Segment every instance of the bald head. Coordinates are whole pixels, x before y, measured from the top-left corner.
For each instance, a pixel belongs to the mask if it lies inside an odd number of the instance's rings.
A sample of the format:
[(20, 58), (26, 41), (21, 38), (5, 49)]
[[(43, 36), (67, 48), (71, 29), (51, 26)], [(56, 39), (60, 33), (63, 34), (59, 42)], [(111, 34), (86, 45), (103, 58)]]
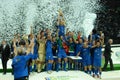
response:
[(111, 39), (110, 38), (108, 42), (111, 44), (113, 43), (113, 40)]

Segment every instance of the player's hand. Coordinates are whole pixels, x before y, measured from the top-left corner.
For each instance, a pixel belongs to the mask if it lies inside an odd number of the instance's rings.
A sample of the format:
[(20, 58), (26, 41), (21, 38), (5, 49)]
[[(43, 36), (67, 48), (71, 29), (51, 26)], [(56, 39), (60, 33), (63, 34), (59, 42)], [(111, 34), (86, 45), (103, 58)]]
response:
[(26, 51), (27, 55), (28, 54), (31, 52), (31, 48), (29, 46)]
[(16, 38), (14, 38), (13, 41), (14, 42), (16, 43)]

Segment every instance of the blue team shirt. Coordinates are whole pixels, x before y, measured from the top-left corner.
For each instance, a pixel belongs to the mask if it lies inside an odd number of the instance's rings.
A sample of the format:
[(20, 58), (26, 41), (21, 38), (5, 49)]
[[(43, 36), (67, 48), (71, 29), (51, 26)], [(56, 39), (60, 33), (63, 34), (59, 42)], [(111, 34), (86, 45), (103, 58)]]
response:
[(46, 45), (46, 57), (51, 56), (53, 56), (52, 48), (52, 44), (51, 40), (47, 40)]
[(102, 47), (100, 46), (101, 47), (96, 47), (94, 50), (94, 59), (101, 60), (102, 51)]
[(101, 67), (101, 59), (102, 51), (102, 47), (100, 46), (101, 47), (96, 47), (94, 50), (94, 59), (93, 66), (97, 67)]
[(27, 62), (31, 57), (32, 59), (33, 55), (31, 53), (27, 55), (23, 55), (19, 56), (19, 55), (13, 58), (12, 63), (12, 65), (14, 73), (14, 77), (15, 79), (23, 77), (28, 76), (28, 71)]
[(65, 26), (64, 25), (60, 25), (58, 26), (59, 32), (59, 36), (62, 36), (60, 35), (64, 36), (65, 32)]
[(82, 47), (80, 53), (81, 51), (81, 55), (83, 59), (84, 60), (88, 59), (89, 56), (90, 58), (90, 52), (91, 46), (87, 46), (89, 47), (87, 48)]
[(82, 44), (78, 43), (77, 45), (76, 43), (75, 51), (75, 55), (76, 55), (80, 52), (82, 48)]

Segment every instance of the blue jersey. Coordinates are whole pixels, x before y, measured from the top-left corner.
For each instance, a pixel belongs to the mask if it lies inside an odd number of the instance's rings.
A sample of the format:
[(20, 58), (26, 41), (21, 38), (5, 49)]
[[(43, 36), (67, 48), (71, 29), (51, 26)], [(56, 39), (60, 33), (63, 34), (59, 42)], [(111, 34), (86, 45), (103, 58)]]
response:
[(88, 59), (86, 58), (90, 56), (90, 50), (91, 46), (87, 47), (89, 48), (84, 48), (82, 47), (80, 52), (83, 58), (84, 59)]
[(82, 44), (78, 43), (77, 45), (76, 43), (75, 51), (75, 55), (76, 55), (80, 52), (82, 48)]
[(80, 52), (82, 57), (82, 62), (83, 66), (87, 66), (91, 65), (91, 63), (90, 52), (91, 46), (87, 47), (89, 48), (84, 48), (82, 47)]
[(96, 47), (94, 50), (94, 59), (98, 59), (101, 60), (102, 51), (102, 47), (100, 46), (101, 47)]
[(28, 76), (28, 72), (27, 61), (34, 56), (30, 53), (31, 54), (25, 55), (19, 56), (19, 55), (13, 58), (12, 63), (13, 70), (14, 72), (14, 77), (15, 79), (23, 77)]
[(53, 58), (52, 45), (52, 44), (51, 40), (47, 40), (46, 45), (46, 59), (48, 60), (52, 60)]
[(58, 26), (59, 32), (59, 36), (62, 36), (60, 35), (64, 36), (65, 34), (65, 26), (64, 25), (60, 25)]
[(97, 67), (101, 67), (101, 59), (102, 51), (102, 47), (100, 46), (101, 47), (96, 47), (94, 50), (94, 57), (93, 66)]

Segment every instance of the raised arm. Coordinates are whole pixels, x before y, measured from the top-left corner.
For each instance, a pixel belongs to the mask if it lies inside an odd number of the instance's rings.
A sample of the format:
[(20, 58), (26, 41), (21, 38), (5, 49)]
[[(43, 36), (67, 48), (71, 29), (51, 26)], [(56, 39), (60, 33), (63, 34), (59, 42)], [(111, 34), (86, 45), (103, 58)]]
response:
[(89, 43), (92, 43), (92, 31), (90, 34), (90, 39)]
[(17, 51), (16, 42), (16, 38), (13, 39), (13, 45), (15, 57), (17, 55)]
[(25, 61), (27, 61), (31, 58), (33, 57), (34, 49), (34, 40), (33, 38), (30, 42), (30, 44), (26, 51), (27, 55), (25, 56), (23, 57), (25, 57)]
[(101, 46), (104, 47), (103, 44), (104, 46), (104, 39), (100, 39)]
[(34, 51), (34, 37), (30, 42), (30, 44), (26, 51), (27, 54), (32, 53), (33, 55)]
[(59, 12), (58, 16), (58, 20), (57, 25), (61, 24), (62, 21), (62, 25), (63, 23), (65, 27), (65, 20), (61, 9), (57, 12)]

